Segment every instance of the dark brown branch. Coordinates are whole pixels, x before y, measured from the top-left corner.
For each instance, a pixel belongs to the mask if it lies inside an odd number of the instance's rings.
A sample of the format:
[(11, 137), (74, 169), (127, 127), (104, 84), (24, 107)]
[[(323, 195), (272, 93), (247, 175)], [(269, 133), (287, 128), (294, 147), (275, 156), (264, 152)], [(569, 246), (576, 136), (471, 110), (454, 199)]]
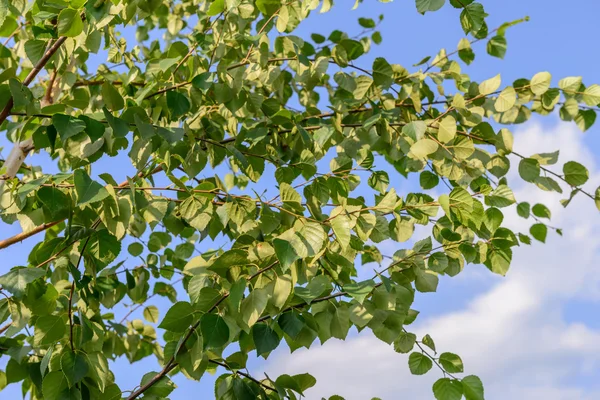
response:
[[(30, 72), (22, 83), (24, 86), (28, 86), (45, 66), (49, 60), (58, 50), (67, 38), (65, 37), (60, 37), (46, 52)], [(4, 108), (0, 114), (0, 125), (4, 122), (9, 115), (12, 109), (13, 105), (13, 100), (12, 95)]]
[(12, 323), (9, 323), (0, 328), (0, 334), (2, 334), (12, 326)]
[(30, 237), (46, 230), (62, 222), (63, 221), (56, 221), (49, 223), (45, 223), (35, 228), (30, 231), (20, 233), (14, 236), (0, 241), (0, 250), (22, 241)]
[[(113, 85), (116, 86), (120, 86), (125, 85), (125, 83), (121, 81), (94, 80), (88, 81), (89, 80), (85, 80), (81, 81), (77, 81), (73, 86), (74, 87), (93, 86), (98, 86), (104, 84), (105, 82), (109, 82)], [(137, 86), (142, 87), (146, 85), (146, 83), (144, 82), (133, 82), (126, 84), (132, 86)]]

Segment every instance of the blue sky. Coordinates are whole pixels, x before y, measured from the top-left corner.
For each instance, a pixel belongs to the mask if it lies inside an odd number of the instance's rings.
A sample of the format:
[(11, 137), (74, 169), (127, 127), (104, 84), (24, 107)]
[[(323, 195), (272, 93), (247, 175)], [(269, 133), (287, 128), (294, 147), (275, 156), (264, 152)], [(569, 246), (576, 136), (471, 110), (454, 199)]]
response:
[[(506, 278), (494, 276), (481, 266), (468, 266), (459, 277), (441, 280), (437, 293), (417, 296), (415, 307), (422, 313), (415, 327), (417, 332), (430, 333), (443, 351), (453, 351), (464, 357), (467, 372), (481, 375), (486, 385), (486, 399), (590, 399), (600, 397), (600, 386), (593, 380), (599, 373), (600, 353), (600, 325), (594, 316), (600, 299), (600, 274), (594, 270), (594, 260), (598, 260), (598, 249), (592, 238), (600, 229), (600, 216), (588, 201), (576, 200), (567, 210), (562, 210), (557, 197), (545, 194), (530, 186), (517, 186), (518, 200), (543, 201), (552, 206), (555, 224), (565, 229), (565, 238), (550, 237), (548, 244), (516, 249), (514, 265)], [(600, 3), (589, 0), (579, 0), (576, 7), (557, 1), (519, 0), (491, 1), (482, 2), (490, 16), (488, 23), (492, 29), (504, 22), (528, 16), (532, 19), (507, 31), (508, 51), (504, 60), (486, 56), (484, 42), (475, 46), (476, 60), (470, 67), (462, 67), (477, 81), (501, 73), (504, 86), (521, 77), (529, 78), (539, 71), (550, 71), (554, 83), (565, 76), (582, 75), (586, 84), (600, 83), (600, 72), (597, 67), (596, 26)], [(338, 393), (350, 399), (364, 399), (371, 395), (393, 400), (401, 389), (410, 398), (430, 398), (431, 385), (438, 376), (434, 370), (424, 377), (409, 377), (406, 356), (398, 354), (366, 333), (359, 335), (353, 333), (346, 343), (333, 341), (309, 351), (298, 351), (290, 356), (288, 348), (280, 348), (267, 363), (250, 355), (250, 368), (259, 378), (266, 369), (271, 377), (286, 372), (313, 372), (320, 383), (307, 397), (317, 399)], [(300, 26), (296, 34), (306, 36), (314, 32), (327, 36), (335, 28), (354, 34), (362, 30), (357, 21), (358, 17), (386, 16), (380, 27), (384, 41), (360, 61), (360, 66), (368, 68), (375, 57), (382, 56), (411, 70), (413, 64), (443, 47), (452, 52), (463, 35), (456, 10), (447, 6), (440, 11), (422, 16), (416, 12), (413, 0), (399, 0), (385, 4), (366, 0), (357, 10), (351, 11), (352, 1), (339, 1), (328, 14), (314, 14)], [(600, 157), (600, 124), (582, 135), (574, 125), (561, 123), (556, 116), (536, 118), (524, 125), (511, 128), (516, 133), (516, 147), (526, 153), (561, 149), (560, 163), (576, 158), (585, 160), (592, 175), (590, 190), (598, 186), (600, 175), (594, 165)], [(124, 358), (113, 365), (121, 390), (133, 389), (144, 373), (160, 367), (149, 358), (131, 366)], [(179, 387), (170, 399), (212, 398), (214, 377), (207, 375), (199, 382), (187, 381), (181, 376), (173, 378)], [(111, 172), (119, 182), (134, 171), (126, 156), (103, 163), (95, 172)], [(21, 264), (35, 239), (3, 251), (7, 267)], [(20, 398), (20, 387), (12, 384), (2, 392), (2, 398)], [(1, 225), (2, 238), (19, 232), (21, 227)], [(406, 183), (395, 174), (390, 185), (405, 191)], [(518, 218), (506, 218), (523, 232), (529, 228)], [(46, 166), (48, 161), (36, 156), (28, 161)], [(387, 255), (399, 247), (386, 244)], [(167, 302), (154, 303), (164, 310)], [(274, 181), (266, 180), (264, 188)], [(202, 243), (202, 250), (211, 245)], [(1, 138), (0, 145), (8, 144)]]

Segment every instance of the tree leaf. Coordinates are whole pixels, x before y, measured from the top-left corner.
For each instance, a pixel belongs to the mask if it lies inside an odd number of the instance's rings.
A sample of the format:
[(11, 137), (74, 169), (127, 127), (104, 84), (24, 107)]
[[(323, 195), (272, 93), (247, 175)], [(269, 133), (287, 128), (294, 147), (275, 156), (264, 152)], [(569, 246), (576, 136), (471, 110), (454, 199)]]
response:
[(65, 351), (60, 358), (60, 366), (67, 380), (69, 387), (73, 387), (76, 384), (82, 381), (89, 371), (89, 366), (85, 355), (79, 352)]
[(416, 5), (417, 9), (420, 13), (424, 13), (428, 11), (436, 11), (440, 9), (445, 3), (445, 0), (416, 0)]
[(433, 387), (433, 391), (434, 395), (437, 400), (458, 400), (462, 399), (463, 393), (463, 387), (461, 381), (456, 380), (448, 378), (440, 378), (434, 383)]
[(229, 327), (222, 317), (214, 314), (205, 314), (201, 319), (200, 328), (204, 342), (204, 346), (208, 349), (213, 348), (219, 348), (225, 345), (229, 340)]
[(549, 89), (551, 82), (551, 74), (547, 72), (540, 72), (531, 79), (530, 88), (533, 93), (537, 95), (542, 95)]
[(157, 323), (159, 319), (159, 311), (157, 307), (155, 306), (149, 306), (144, 308), (143, 315), (145, 319), (149, 322), (153, 323)]
[(113, 84), (107, 81), (102, 86), (102, 96), (107, 108), (112, 111), (117, 111), (123, 109), (125, 105), (124, 99), (118, 91), (113, 85)]
[(267, 306), (268, 296), (266, 291), (262, 289), (256, 289), (251, 291), (247, 297), (242, 301), (241, 306), (241, 310), (242, 320), (248, 327), (252, 327), (257, 321)]
[(77, 204), (78, 206), (95, 203), (103, 200), (109, 196), (108, 191), (99, 183), (91, 179), (87, 173), (80, 169), (74, 171), (74, 178), (75, 190), (77, 194)]
[(410, 371), (414, 375), (422, 375), (428, 372), (432, 368), (433, 364), (430, 358), (421, 353), (415, 352), (410, 354), (408, 362)]
[(49, 373), (43, 378), (42, 385), (42, 392), (45, 400), (60, 400), (65, 398), (69, 398), (69, 393), (68, 395), (69, 388), (66, 376), (62, 371), (58, 370)]
[(588, 181), (589, 177), (589, 173), (587, 169), (582, 165), (574, 161), (570, 161), (565, 163), (563, 167), (564, 178), (567, 183), (572, 186), (580, 186), (584, 184)]
[(35, 331), (34, 340), (39, 345), (47, 345), (59, 341), (65, 335), (65, 323), (61, 317), (49, 315), (38, 318), (35, 324)]
[(69, 8), (64, 8), (58, 15), (57, 29), (60, 36), (73, 37), (77, 36), (83, 32), (83, 22), (80, 15), (80, 11)]
[(367, 280), (365, 281), (348, 284), (344, 286), (344, 291), (346, 292), (362, 305), (367, 296), (371, 293), (375, 286), (375, 282), (372, 280)]
[(517, 97), (515, 89), (510, 86), (502, 90), (502, 91), (498, 96), (494, 104), (496, 111), (501, 112), (505, 112), (511, 109), (515, 105)]
[(252, 328), (252, 335), (253, 339), (256, 349), (258, 355), (264, 356), (274, 350), (279, 345), (280, 339), (276, 332), (267, 325), (263, 323), (258, 323), (260, 324), (255, 324)]
[(18, 297), (21, 297), (24, 293), (28, 284), (39, 278), (43, 277), (46, 273), (43, 269), (33, 268), (16, 267), (12, 269), (4, 275), (0, 276), (0, 287)]
[(463, 369), (463, 364), (461, 358), (457, 355), (452, 353), (444, 352), (439, 357), (439, 361), (442, 366), (447, 372), (452, 373), (462, 373), (464, 368)]
[(465, 376), (461, 381), (463, 387), (464, 395), (466, 400), (484, 400), (484, 390), (483, 385), (481, 381), (478, 377), (473, 375)]
[(497, 91), (500, 86), (501, 82), (501, 77), (499, 73), (498, 75), (494, 76), (494, 77), (484, 81), (479, 85), (479, 91), (481, 95), (488, 95), (493, 93)]
[(173, 332), (185, 332), (190, 326), (192, 324), (194, 311), (192, 307), (188, 302), (181, 301), (174, 304), (168, 311), (158, 327)]

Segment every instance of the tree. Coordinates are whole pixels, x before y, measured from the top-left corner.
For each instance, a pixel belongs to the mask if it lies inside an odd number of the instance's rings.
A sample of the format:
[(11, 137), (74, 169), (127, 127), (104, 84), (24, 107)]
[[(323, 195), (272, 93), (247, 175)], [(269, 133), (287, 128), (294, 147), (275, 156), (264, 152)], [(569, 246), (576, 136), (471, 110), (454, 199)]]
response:
[[(489, 55), (504, 58), (506, 47), (505, 31), (522, 19), (489, 31), (483, 5), (472, 0), (449, 0), (468, 39), (462, 39), (456, 51), (425, 58), (413, 71), (378, 57), (369, 68), (360, 58), (383, 39), (377, 29), (380, 20), (358, 19), (364, 31), (356, 37), (340, 31), (301, 39), (292, 32), (311, 13), (329, 11), (333, 0), (148, 0), (48, 1), (0, 0), (0, 36), (7, 38), (0, 48), (0, 129), (15, 145), (1, 168), (1, 216), (5, 224), (20, 223), (23, 233), (0, 240), (0, 249), (37, 240), (24, 265), (3, 270), (0, 279), (0, 355), (10, 357), (5, 372), (0, 371), (0, 387), (18, 381), (33, 399), (166, 399), (175, 388), (169, 377), (178, 373), (198, 381), (206, 371), (219, 370), (215, 393), (218, 399), (297, 398), (316, 383), (310, 374), (257, 378), (244, 371), (249, 354), (267, 357), (275, 348), (287, 345), (292, 351), (334, 338), (345, 339), (351, 327), (366, 329), (407, 356), (411, 373), (421, 376), (436, 366), (443, 372), (432, 388), (437, 400), (484, 399), (482, 381), (474, 375), (463, 376), (461, 357), (437, 348), (429, 335), (419, 339), (409, 328), (419, 312), (410, 308), (417, 293), (436, 291), (439, 275), (456, 276), (467, 263), (485, 264), (494, 274), (507, 274), (515, 246), (545, 240), (549, 230), (550, 211), (542, 204), (517, 203), (506, 176), (511, 168), (542, 190), (563, 192), (559, 181), (571, 188), (564, 206), (576, 195), (588, 196), (600, 209), (600, 188), (591, 194), (581, 187), (588, 181), (588, 169), (574, 160), (565, 163), (561, 174), (553, 171), (559, 152), (529, 155), (514, 153), (511, 130), (497, 126), (525, 123), (534, 111), (543, 116), (558, 110), (560, 117), (586, 130), (595, 122), (600, 85), (584, 86), (581, 77), (564, 77), (555, 88), (547, 71), (503, 87), (499, 75), (478, 84), (460, 70), (475, 60), (474, 43), (486, 40)], [(155, 356), (163, 369), (148, 372), (137, 387), (119, 388), (108, 362), (124, 355), (132, 362)], [(122, 184), (96, 166), (119, 154), (129, 154), (133, 171)], [(417, 175), (423, 192), (400, 195), (385, 169), (393, 168), (408, 179)], [(520, 216), (533, 221), (529, 235), (503, 227), (503, 208), (515, 208)], [(31, 151), (48, 154), (62, 172), (48, 173), (25, 161)], [(415, 0), (418, 13), (440, 10), (446, 0)], [(387, 241), (410, 242), (392, 255), (382, 254), (377, 244)], [(358, 280), (357, 265), (380, 263), (372, 279)], [(138, 42), (133, 48), (119, 33), (133, 25)], [(221, 248), (195, 255), (200, 243), (212, 240)], [(162, 295), (174, 303), (161, 311), (150, 300)], [(430, 228), (431, 234), (414, 238), (415, 224)], [(114, 314), (125, 301), (135, 304), (122, 317)], [(89, 70), (90, 60), (103, 58), (107, 57), (97, 70)], [(129, 317), (142, 308), (145, 321)], [(256, 186), (265, 180), (269, 190), (259, 193)], [(512, 167), (508, 155), (521, 160)]]

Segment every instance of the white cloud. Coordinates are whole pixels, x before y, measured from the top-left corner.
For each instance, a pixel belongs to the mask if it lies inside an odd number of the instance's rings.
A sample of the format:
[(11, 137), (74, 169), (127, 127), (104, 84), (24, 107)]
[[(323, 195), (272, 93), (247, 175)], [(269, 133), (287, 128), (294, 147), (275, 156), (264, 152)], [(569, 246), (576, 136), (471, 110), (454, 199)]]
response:
[[(564, 237), (549, 232), (548, 243), (517, 248), (512, 266), (507, 278), (488, 276), (494, 283), (487, 292), (477, 295), (462, 309), (429, 318), (423, 313), (415, 328), (418, 334), (430, 333), (435, 340), (438, 350), (456, 352), (463, 358), (467, 372), (479, 375), (484, 380), (487, 400), (507, 399), (583, 400), (600, 398), (600, 387), (590, 383), (600, 367), (600, 332), (578, 322), (569, 322), (562, 311), (571, 299), (594, 301), (600, 300), (600, 275), (597, 264), (600, 244), (600, 215), (591, 200), (579, 195), (566, 210), (557, 201), (569, 194), (557, 195), (544, 192), (532, 186), (519, 184), (515, 193), (519, 201), (542, 202), (550, 207), (553, 215), (552, 224), (564, 229)], [(317, 386), (307, 393), (310, 400), (337, 394), (350, 399), (368, 399), (374, 396), (390, 399), (400, 398), (421, 399), (432, 398), (431, 385), (442, 374), (434, 370), (422, 377), (410, 376), (405, 355), (400, 355), (366, 331), (343, 342), (332, 339), (323, 346), (288, 354), (279, 353), (265, 366), (268, 374), (311, 372), (318, 380)], [(586, 188), (593, 192), (600, 182), (600, 175), (596, 169), (593, 156), (582, 142), (583, 135), (571, 125), (560, 123), (551, 130), (532, 123), (516, 134), (516, 150), (526, 155), (561, 149), (560, 165), (569, 160), (579, 160), (589, 167), (592, 178)], [(532, 222), (507, 214), (506, 223), (526, 233)], [(461, 281), (472, 279), (473, 286), (480, 283), (480, 268), (467, 268)], [(442, 284), (453, 285), (452, 280), (443, 280)], [(512, 185), (518, 184), (513, 176)], [(456, 293), (457, 298), (466, 295)]]

